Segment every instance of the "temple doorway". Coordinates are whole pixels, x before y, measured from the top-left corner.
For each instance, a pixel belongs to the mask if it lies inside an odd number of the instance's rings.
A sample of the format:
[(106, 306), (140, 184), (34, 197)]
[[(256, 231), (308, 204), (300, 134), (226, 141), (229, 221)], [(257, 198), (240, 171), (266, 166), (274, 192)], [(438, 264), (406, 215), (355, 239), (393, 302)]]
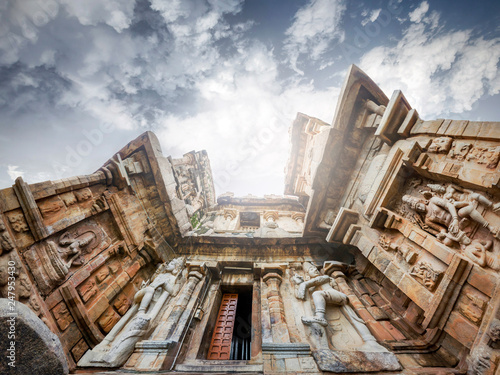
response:
[(210, 345), (207, 356), (208, 360), (249, 360), (251, 356), (251, 328), (252, 306), (252, 288), (232, 288), (227, 290), (222, 290), (223, 293)]

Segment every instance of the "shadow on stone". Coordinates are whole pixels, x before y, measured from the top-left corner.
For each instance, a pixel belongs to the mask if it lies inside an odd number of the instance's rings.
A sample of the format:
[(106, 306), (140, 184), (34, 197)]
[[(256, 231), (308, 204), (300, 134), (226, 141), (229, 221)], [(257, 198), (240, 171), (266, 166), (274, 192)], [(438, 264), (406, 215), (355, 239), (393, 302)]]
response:
[(0, 303), (0, 354), (0, 374), (17, 374), (56, 375), (64, 375), (69, 373), (68, 366), (59, 338), (25, 305), (17, 301), (11, 301), (1, 298)]

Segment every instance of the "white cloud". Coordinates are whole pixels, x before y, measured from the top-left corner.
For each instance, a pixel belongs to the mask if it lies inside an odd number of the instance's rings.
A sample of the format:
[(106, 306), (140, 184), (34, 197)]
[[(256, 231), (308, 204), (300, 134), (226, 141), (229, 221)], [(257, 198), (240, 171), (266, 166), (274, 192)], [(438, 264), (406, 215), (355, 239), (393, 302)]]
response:
[(9, 165), (8, 164), (7, 171), (7, 172), (10, 178), (14, 181), (19, 177), (23, 177), (25, 173), (24, 171), (18, 170), (19, 166)]
[(100, 23), (104, 23), (112, 27), (118, 32), (129, 27), (132, 19), (135, 4), (135, 0), (108, 0), (104, 1), (98, 0), (87, 0), (83, 1), (67, 0), (61, 0), (61, 4), (65, 5), (66, 9), (70, 15), (75, 16), (82, 25), (92, 25), (94, 26)]
[(423, 3), (412, 14), (411, 18), (415, 21), (404, 31), (402, 39), (394, 46), (379, 46), (369, 51), (361, 58), (360, 66), (387, 94), (397, 89), (402, 89), (412, 106), (416, 108), (422, 116), (430, 118), (451, 112), (458, 113), (471, 109), (472, 105), (484, 94), (494, 94), (499, 92), (498, 63), (500, 59), (500, 38), (485, 40), (481, 38), (475, 38), (470, 30), (445, 31), (437, 26), (439, 22), (439, 14), (433, 11), (429, 17), (423, 17), (429, 8)]
[(344, 37), (344, 32), (341, 26), (341, 20), (346, 8), (345, 0), (310, 0), (308, 4), (298, 10), (295, 14), (293, 24), (287, 29), (286, 33), (287, 37), (285, 41), (284, 48), (288, 55), (291, 66), (295, 70), (300, 74), (304, 74), (297, 66), (298, 59), (301, 54), (307, 54), (307, 58), (313, 61), (317, 60), (326, 52), (332, 41), (337, 40), (342, 41)]
[(361, 14), (365, 17), (361, 22), (362, 26), (364, 26), (370, 22), (375, 22), (379, 16), (382, 10), (380, 7), (379, 9), (375, 9), (371, 11), (370, 11), (369, 15), (366, 11)]
[(415, 10), (409, 13), (410, 22), (411, 21), (417, 23), (421, 22), (423, 18), (429, 9), (429, 5), (427, 1), (423, 1)]
[(285, 85), (277, 79), (277, 63), (272, 51), (260, 43), (254, 42), (240, 47), (237, 55), (222, 64), (217, 73), (198, 82), (197, 87), (206, 102), (194, 116), (168, 115), (164, 117), (158, 134), (164, 150), (175, 155), (194, 149), (207, 149), (211, 162), (218, 194), (230, 189), (238, 195), (271, 193), (283, 194), (283, 171), (287, 160), (289, 143), (288, 130), (298, 111), (330, 121), (333, 116), (338, 89), (315, 90), (313, 83), (306, 84), (296, 81), (289, 82)]

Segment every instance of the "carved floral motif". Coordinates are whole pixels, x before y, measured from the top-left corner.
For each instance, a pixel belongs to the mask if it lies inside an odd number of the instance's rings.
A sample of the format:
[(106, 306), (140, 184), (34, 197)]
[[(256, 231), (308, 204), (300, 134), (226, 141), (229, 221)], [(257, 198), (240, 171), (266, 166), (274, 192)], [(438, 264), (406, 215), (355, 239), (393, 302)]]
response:
[(26, 222), (22, 213), (10, 213), (12, 214), (8, 214), (8, 219), (10, 223), (13, 230), (19, 233), (26, 232), (29, 230), (28, 226)]

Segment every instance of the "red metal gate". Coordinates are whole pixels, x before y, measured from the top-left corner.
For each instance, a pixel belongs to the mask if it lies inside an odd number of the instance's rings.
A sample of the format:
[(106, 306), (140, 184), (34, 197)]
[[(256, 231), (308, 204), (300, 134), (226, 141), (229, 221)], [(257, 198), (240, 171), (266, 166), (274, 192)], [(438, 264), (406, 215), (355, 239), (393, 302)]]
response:
[(236, 310), (238, 298), (238, 294), (223, 294), (221, 305), (218, 315), (207, 358), (210, 360), (229, 360), (230, 356), (231, 344), (235, 320)]

